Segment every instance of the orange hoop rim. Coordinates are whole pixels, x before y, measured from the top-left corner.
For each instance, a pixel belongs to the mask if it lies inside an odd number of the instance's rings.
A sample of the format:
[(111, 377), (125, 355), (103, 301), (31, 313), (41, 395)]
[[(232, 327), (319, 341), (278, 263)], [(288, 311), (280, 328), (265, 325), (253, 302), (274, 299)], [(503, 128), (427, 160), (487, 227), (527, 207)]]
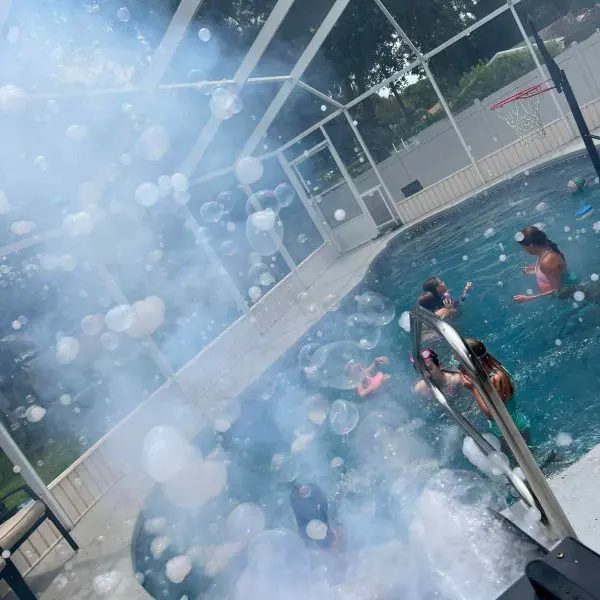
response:
[(522, 90), (505, 98), (490, 106), (490, 110), (494, 111), (495, 110), (503, 107), (515, 101), (527, 99), (535, 97), (555, 89), (555, 86), (548, 86), (548, 82), (544, 82)]

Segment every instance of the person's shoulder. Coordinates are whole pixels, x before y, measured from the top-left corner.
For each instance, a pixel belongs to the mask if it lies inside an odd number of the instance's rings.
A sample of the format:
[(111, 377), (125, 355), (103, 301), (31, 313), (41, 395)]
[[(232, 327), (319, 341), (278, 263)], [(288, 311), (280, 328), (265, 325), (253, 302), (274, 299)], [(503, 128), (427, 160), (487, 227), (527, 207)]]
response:
[(550, 268), (561, 267), (565, 265), (565, 261), (563, 257), (559, 254), (555, 252), (549, 252), (541, 259), (541, 266)]
[(426, 383), (422, 380), (421, 380), (413, 387), (413, 391), (420, 394), (424, 393), (428, 390)]

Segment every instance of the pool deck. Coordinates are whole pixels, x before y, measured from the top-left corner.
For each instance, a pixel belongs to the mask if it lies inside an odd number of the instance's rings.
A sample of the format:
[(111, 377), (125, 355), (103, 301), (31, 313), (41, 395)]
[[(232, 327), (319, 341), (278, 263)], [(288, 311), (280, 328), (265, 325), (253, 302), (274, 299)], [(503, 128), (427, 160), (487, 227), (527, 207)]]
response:
[[(131, 490), (144, 488), (124, 479), (107, 493), (76, 526), (74, 534), (81, 546), (80, 552), (74, 557), (63, 542), (51, 550), (26, 578), (40, 600), (56, 600), (63, 599), (86, 600), (98, 597), (93, 588), (94, 577), (112, 571), (117, 571), (121, 579), (115, 589), (103, 597), (109, 600), (135, 600), (149, 597), (135, 579), (130, 558), (130, 542), (135, 519), (144, 493), (135, 493)], [(600, 506), (597, 499), (600, 493), (600, 445), (584, 457), (551, 480), (551, 484), (582, 541), (600, 553)], [(244, 376), (237, 378), (237, 387), (244, 387), (295, 344), (322, 316), (322, 312), (308, 314), (294, 303), (243, 359), (244, 364), (240, 366)], [(308, 290), (308, 302), (321, 303), (326, 296), (334, 294), (341, 299), (361, 281), (373, 259), (398, 232), (398, 230), (343, 255), (331, 265)], [(580, 152), (583, 148), (583, 142), (571, 142), (560, 149), (513, 172), (512, 176)], [(463, 201), (465, 197), (424, 218), (428, 218)], [(17, 600), (12, 591), (6, 598)]]

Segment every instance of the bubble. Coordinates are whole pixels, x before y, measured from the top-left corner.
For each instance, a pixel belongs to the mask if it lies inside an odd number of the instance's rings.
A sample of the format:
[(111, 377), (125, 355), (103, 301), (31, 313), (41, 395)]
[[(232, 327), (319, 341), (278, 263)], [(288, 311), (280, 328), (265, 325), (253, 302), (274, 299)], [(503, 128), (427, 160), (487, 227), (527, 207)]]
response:
[(329, 415), (330, 428), (335, 435), (346, 435), (353, 431), (359, 420), (359, 413), (357, 408), (353, 403), (339, 399), (332, 403)]
[(293, 202), (295, 198), (296, 194), (294, 189), (291, 185), (286, 183), (282, 183), (277, 186), (274, 191), (278, 201), (280, 207), (283, 208), (290, 206)]
[(12, 322), (12, 328), (16, 330), (20, 330), (22, 327), (22, 323), (18, 320), (16, 320)]
[(340, 222), (345, 220), (346, 218), (346, 211), (342, 209), (337, 209), (334, 213), (334, 217), (336, 221)]
[(217, 196), (216, 201), (220, 206), (224, 214), (229, 215), (234, 208), (236, 203), (234, 195), (229, 191), (223, 191)]
[[(261, 213), (256, 213), (249, 216), (246, 225), (246, 236), (252, 250), (264, 256), (271, 256), (277, 253), (282, 247), (284, 234), (283, 225), (279, 219), (275, 218), (271, 211), (261, 211)], [(271, 229), (265, 230), (266, 227), (271, 225), (271, 220), (275, 221)]]
[(151, 429), (145, 437), (142, 448), (142, 462), (145, 470), (156, 483), (164, 483), (176, 476), (184, 467), (193, 452), (192, 447), (176, 428), (169, 426), (158, 426)]
[(200, 215), (203, 220), (208, 223), (218, 223), (222, 219), (224, 212), (220, 205), (216, 202), (206, 202), (201, 208), (200, 211)]
[(573, 294), (573, 296), (574, 300), (577, 302), (582, 302), (585, 298), (585, 294), (583, 291), (579, 290)]
[(38, 405), (33, 405), (28, 407), (25, 414), (26, 419), (30, 422), (35, 423), (41, 421), (44, 417), (46, 413), (46, 409)]
[(337, 311), (340, 307), (340, 302), (338, 296), (334, 294), (328, 294), (324, 299), (322, 304), (325, 311)]
[(463, 261), (468, 261), (468, 257), (469, 258), (467, 255), (463, 255), (462, 258)]
[(384, 326), (390, 323), (395, 318), (395, 308), (392, 302), (386, 297), (376, 293), (368, 291), (360, 295), (357, 299), (357, 303), (358, 311), (377, 325)]
[(251, 302), (256, 303), (262, 296), (262, 291), (260, 287), (256, 286), (253, 286), (248, 289), (248, 295), (251, 301)]
[(215, 118), (221, 120), (227, 120), (242, 111), (242, 102), (238, 95), (233, 90), (223, 87), (219, 87), (214, 90), (210, 100), (210, 110)]
[(327, 399), (319, 393), (311, 397), (310, 397), (306, 404), (307, 417), (310, 422), (316, 425), (321, 426), (326, 420), (329, 413), (329, 403)]
[(123, 305), (119, 305), (111, 309), (105, 316), (105, 324), (108, 329), (115, 332), (123, 332), (135, 325), (136, 317), (134, 309), (129, 305)]
[(325, 355), (315, 356), (316, 351), (320, 349), (322, 345), (315, 343), (310, 343), (303, 346), (298, 353), (297, 361), (299, 366), (306, 374), (310, 375), (316, 373), (324, 364), (326, 357)]
[(110, 331), (102, 334), (100, 338), (100, 342), (105, 349), (112, 352), (118, 348), (120, 342), (119, 337), (116, 333)]
[[(151, 335), (157, 331), (164, 321), (166, 308), (162, 299), (156, 296), (149, 296), (144, 299), (138, 301), (133, 304), (132, 308), (134, 315), (134, 322), (125, 329), (126, 333), (133, 338), (140, 339)], [(129, 316), (123, 313), (119, 315), (120, 322), (116, 325), (123, 326), (129, 323)]]
[(563, 343), (561, 339), (555, 339), (555, 345), (558, 347), (562, 346)]
[(407, 310), (401, 314), (398, 323), (401, 329), (402, 329), (406, 332), (409, 333), (411, 329), (410, 314)]
[(232, 256), (236, 255), (239, 251), (238, 247), (233, 241), (229, 240), (225, 240), (220, 247), (221, 253), (226, 256)]
[(94, 226), (93, 220), (90, 215), (84, 212), (67, 215), (62, 223), (68, 235), (74, 237), (86, 235), (90, 234), (93, 230)]
[(155, 162), (161, 160), (169, 150), (171, 143), (170, 137), (167, 131), (164, 127), (156, 125), (152, 125), (145, 130), (138, 138), (135, 143), (134, 148), (136, 155), (145, 160)]
[(241, 408), (239, 404), (235, 399), (231, 399), (220, 402), (212, 406), (208, 412), (208, 417), (214, 430), (219, 433), (226, 433), (232, 426), (241, 416)]
[(275, 193), (269, 190), (261, 190), (250, 197), (247, 201), (245, 206), (247, 215), (259, 212), (263, 212), (267, 210), (276, 214), (279, 212), (280, 206)]
[(364, 368), (365, 358), (363, 354), (353, 342), (341, 341), (322, 346), (315, 351), (310, 360), (310, 364), (314, 365), (319, 374), (322, 385), (342, 390), (355, 389), (364, 377)]
[(179, 584), (183, 582), (192, 569), (192, 561), (187, 555), (179, 555), (167, 561), (165, 570), (166, 576), (172, 583)]
[[(565, 226), (564, 228), (564, 232), (567, 233), (571, 231), (571, 228), (569, 226)], [(593, 226), (596, 225), (595, 223)]]
[(15, 465), (12, 470), (15, 474), (19, 474), (21, 471), (21, 467), (17, 465)]
[(93, 591), (99, 596), (106, 596), (115, 591), (122, 579), (121, 575), (116, 571), (110, 571), (96, 576), (93, 580)]
[(498, 287), (503, 287), (504, 285), (503, 281), (498, 281), (497, 283)]
[(494, 235), (495, 233), (495, 232), (494, 228), (490, 227), (484, 231), (483, 236), (484, 238), (488, 238)]
[(36, 223), (32, 221), (18, 221), (11, 224), (10, 228), (12, 232), (16, 235), (22, 236), (27, 235), (33, 232), (36, 228)]
[(147, 207), (152, 206), (157, 203), (160, 198), (160, 192), (158, 186), (151, 182), (145, 182), (138, 186), (135, 192), (135, 198), (138, 204)]
[(297, 238), (297, 242), (301, 244), (303, 244), (307, 242), (308, 238), (309, 237), (305, 234), (299, 234)]
[(205, 28), (200, 28), (198, 32), (198, 36), (201, 41), (206, 42), (210, 41), (212, 35), (209, 29)]
[(515, 233), (514, 237), (515, 241), (519, 242), (523, 241), (525, 237), (523, 233), (519, 231), (520, 232)]
[(189, 187), (189, 181), (187, 177), (182, 173), (176, 173), (171, 176), (171, 186), (174, 191), (178, 191), (183, 192), (188, 191)]
[(537, 212), (541, 212), (547, 209), (548, 207), (548, 205), (544, 202), (540, 202), (540, 203), (536, 205), (535, 209)]
[(263, 510), (259, 505), (248, 503), (243, 503), (237, 505), (228, 516), (227, 521), (227, 531), (230, 539), (237, 542), (242, 542), (246, 543), (253, 539), (264, 530), (266, 523), (266, 518)]
[(87, 127), (82, 125), (74, 124), (67, 127), (67, 137), (71, 140), (77, 142), (81, 142), (87, 137), (88, 133)]
[(129, 9), (125, 6), (118, 8), (116, 15), (117, 13), (117, 18), (121, 21), (126, 23), (130, 20), (131, 16)]
[(256, 157), (249, 156), (239, 160), (235, 165), (235, 173), (236, 177), (241, 184), (250, 185), (257, 183), (262, 177), (264, 173), (264, 168), (260, 159)]
[(72, 403), (72, 399), (71, 395), (67, 394), (62, 394), (59, 398), (59, 403), (64, 406), (68, 406)]
[(373, 320), (362, 314), (356, 314), (348, 317), (346, 323), (346, 332), (349, 338), (355, 342), (362, 350), (370, 350), (376, 347), (381, 338), (381, 329), (375, 324)]
[(573, 439), (571, 435), (568, 433), (564, 432), (560, 432), (556, 437), (556, 445), (560, 447), (565, 447), (569, 446), (573, 443)]
[(335, 469), (338, 469), (343, 467), (345, 463), (344, 459), (343, 458), (338, 456), (339, 457), (334, 457), (330, 462), (330, 466)]
[(591, 280), (596, 282), (600, 280), (600, 275), (596, 273), (592, 273), (590, 277)]
[(161, 197), (165, 197), (169, 195), (172, 190), (171, 181), (171, 177), (167, 175), (162, 175), (158, 177), (157, 183)]
[(17, 111), (22, 109), (27, 105), (28, 97), (25, 91), (16, 85), (8, 84), (0, 87), (0, 112), (8, 113)]
[(79, 352), (80, 346), (79, 342), (75, 337), (65, 336), (58, 341), (56, 347), (56, 359), (59, 364), (64, 365), (73, 362), (76, 358)]
[(499, 261), (502, 262), (506, 262), (507, 260), (507, 256), (505, 254), (501, 254), (499, 257)]
[(328, 532), (328, 525), (325, 523), (317, 519), (312, 519), (306, 526), (306, 533), (309, 538), (313, 540), (318, 541), (324, 540), (327, 536)]

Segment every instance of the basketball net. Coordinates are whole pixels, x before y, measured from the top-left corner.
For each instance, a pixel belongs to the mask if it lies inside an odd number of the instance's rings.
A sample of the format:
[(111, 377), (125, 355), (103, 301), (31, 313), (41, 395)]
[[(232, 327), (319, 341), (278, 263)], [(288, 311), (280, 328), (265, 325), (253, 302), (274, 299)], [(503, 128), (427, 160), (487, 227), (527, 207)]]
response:
[(528, 146), (534, 138), (543, 137), (546, 133), (540, 113), (541, 95), (555, 88), (549, 86), (544, 82), (521, 91), (506, 98), (491, 106), (490, 109), (510, 127), (515, 131), (524, 146)]

